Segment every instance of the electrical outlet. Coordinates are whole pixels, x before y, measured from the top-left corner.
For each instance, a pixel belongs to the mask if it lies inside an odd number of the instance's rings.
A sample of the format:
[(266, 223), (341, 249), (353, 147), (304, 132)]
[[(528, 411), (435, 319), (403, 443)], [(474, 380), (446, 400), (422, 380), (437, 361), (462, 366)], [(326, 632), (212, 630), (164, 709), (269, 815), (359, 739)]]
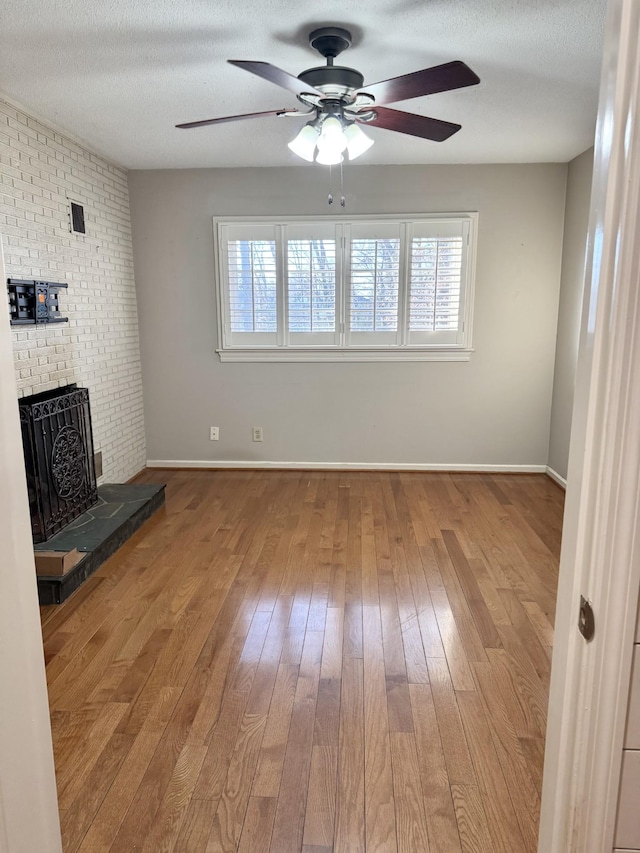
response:
[(263, 428), (254, 426), (253, 429), (253, 442), (263, 442)]
[(219, 427), (215, 426), (211, 426), (210, 429), (210, 439), (211, 441), (215, 441), (219, 440)]

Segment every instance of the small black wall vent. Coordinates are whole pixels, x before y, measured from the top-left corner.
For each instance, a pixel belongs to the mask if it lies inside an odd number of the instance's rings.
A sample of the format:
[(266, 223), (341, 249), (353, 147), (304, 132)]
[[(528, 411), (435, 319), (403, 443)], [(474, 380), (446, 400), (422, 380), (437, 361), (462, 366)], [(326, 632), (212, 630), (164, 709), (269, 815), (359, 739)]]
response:
[(72, 201), (70, 202), (71, 214), (71, 228), (73, 232), (78, 233), (85, 234), (86, 230), (84, 214), (84, 207), (80, 204)]

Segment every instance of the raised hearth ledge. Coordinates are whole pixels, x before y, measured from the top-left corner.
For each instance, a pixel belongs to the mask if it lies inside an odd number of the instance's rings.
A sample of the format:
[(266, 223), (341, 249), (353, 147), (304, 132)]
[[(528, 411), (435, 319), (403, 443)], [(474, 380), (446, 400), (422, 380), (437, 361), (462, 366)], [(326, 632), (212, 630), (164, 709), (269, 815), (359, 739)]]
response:
[(87, 554), (64, 576), (38, 576), (37, 582), (40, 605), (58, 604), (63, 602), (121, 546), (125, 543), (164, 502), (164, 484), (109, 484), (98, 487), (99, 502), (87, 512), (77, 518), (61, 532), (47, 541), (34, 546), (35, 551), (69, 551), (75, 548)]

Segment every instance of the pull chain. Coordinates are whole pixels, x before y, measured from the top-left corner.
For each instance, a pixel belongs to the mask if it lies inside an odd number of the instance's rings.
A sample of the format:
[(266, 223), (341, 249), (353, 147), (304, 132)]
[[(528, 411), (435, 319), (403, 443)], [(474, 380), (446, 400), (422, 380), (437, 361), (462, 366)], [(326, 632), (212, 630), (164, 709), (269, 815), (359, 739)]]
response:
[[(346, 206), (346, 198), (344, 192), (344, 180), (343, 163), (341, 160), (340, 165), (340, 204), (344, 209)], [(329, 166), (329, 183), (328, 204), (332, 205), (334, 201), (333, 188), (333, 173), (331, 164)]]

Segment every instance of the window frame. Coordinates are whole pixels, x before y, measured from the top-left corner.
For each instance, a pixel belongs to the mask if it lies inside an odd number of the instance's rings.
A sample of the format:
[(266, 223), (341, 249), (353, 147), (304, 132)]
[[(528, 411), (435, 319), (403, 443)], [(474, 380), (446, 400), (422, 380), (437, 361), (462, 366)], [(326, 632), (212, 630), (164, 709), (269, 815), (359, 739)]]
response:
[[(478, 217), (478, 212), (417, 214), (415, 215), (302, 216), (213, 217), (215, 281), (218, 341), (217, 354), (222, 362), (371, 362), (394, 361), (469, 361), (472, 351), (472, 334)], [(415, 227), (429, 223), (458, 223), (467, 242), (463, 257), (460, 293), (460, 325), (458, 331), (448, 336), (458, 340), (445, 342), (437, 331), (422, 333), (423, 341), (409, 342), (411, 240)], [(294, 228), (309, 224), (311, 239), (314, 225), (324, 234), (332, 227), (336, 237), (336, 271), (335, 334), (323, 333), (323, 342), (299, 343), (301, 336), (315, 337), (314, 333), (289, 332), (288, 327), (288, 272), (286, 260), (287, 226)], [(353, 332), (347, 327), (350, 314), (351, 284), (350, 278), (352, 225), (359, 234), (368, 223), (375, 230), (389, 226), (400, 229), (400, 266), (398, 294), (398, 332)], [(257, 332), (233, 333), (233, 342), (230, 324), (227, 250), (229, 229), (239, 228), (246, 235), (252, 227), (263, 235), (265, 227), (273, 229), (277, 255), (282, 273), (277, 280), (276, 299), (277, 333), (271, 333), (268, 341)], [(326, 343), (327, 334), (340, 343)], [(287, 341), (290, 336), (294, 337), (294, 343)], [(393, 336), (396, 342), (386, 343)], [(234, 239), (253, 239), (249, 236)], [(293, 239), (302, 239), (298, 233)]]

